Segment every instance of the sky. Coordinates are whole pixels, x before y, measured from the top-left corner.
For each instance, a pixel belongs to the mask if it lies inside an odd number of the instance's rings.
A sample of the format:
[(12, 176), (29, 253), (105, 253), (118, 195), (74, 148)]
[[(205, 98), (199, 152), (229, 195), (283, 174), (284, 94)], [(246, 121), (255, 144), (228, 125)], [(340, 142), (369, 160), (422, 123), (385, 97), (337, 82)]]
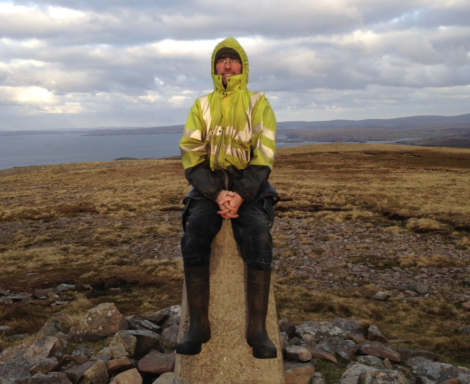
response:
[(389, 118), (420, 115), (456, 115), (470, 113), (470, 0), (331, 0), (327, 1), (295, 0), (220, 1), (208, 0), (139, 0), (32, 0), (0, 1), (0, 130), (23, 130), (110, 127), (149, 127), (184, 123), (190, 108), (196, 98), (213, 91), (210, 73), (210, 56), (216, 44), (228, 36), (234, 36), (246, 50), (250, 62), (249, 89), (266, 93), (279, 121), (311, 121), (341, 119)]

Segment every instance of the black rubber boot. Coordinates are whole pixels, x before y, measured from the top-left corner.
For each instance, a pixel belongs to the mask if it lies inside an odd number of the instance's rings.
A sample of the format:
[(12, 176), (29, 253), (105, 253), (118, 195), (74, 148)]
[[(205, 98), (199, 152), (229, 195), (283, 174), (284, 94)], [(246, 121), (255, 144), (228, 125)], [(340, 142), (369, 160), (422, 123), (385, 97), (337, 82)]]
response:
[(186, 355), (195, 355), (201, 353), (201, 344), (209, 341), (211, 336), (209, 319), (208, 318), (209, 296), (209, 266), (205, 267), (185, 268), (185, 280), (190, 319), (190, 324), (189, 329), (185, 335), (176, 347), (176, 353)]
[(248, 319), (247, 336), (247, 342), (252, 348), (254, 358), (262, 359), (277, 358), (277, 351), (275, 346), (269, 338), (266, 329), (266, 319), (268, 308), (269, 291), (270, 287), (271, 271), (259, 271), (248, 268), (247, 285)]

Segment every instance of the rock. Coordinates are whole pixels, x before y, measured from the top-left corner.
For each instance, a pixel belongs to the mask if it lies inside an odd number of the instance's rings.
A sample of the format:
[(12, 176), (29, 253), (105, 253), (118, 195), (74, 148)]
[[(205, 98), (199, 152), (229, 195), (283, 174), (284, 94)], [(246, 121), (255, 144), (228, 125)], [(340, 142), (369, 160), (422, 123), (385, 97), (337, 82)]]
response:
[(398, 349), (397, 347), (397, 352), (401, 355), (402, 359), (402, 360), (406, 361), (411, 358), (416, 357), (423, 357), (430, 360), (436, 360), (438, 359), (438, 355), (432, 352), (423, 350), (413, 350), (401, 347), (399, 347)]
[(175, 324), (179, 324), (180, 317), (181, 313), (181, 305), (175, 305), (153, 313), (149, 315), (143, 317), (153, 323), (165, 328), (171, 325)]
[(286, 319), (283, 319), (279, 321), (279, 328), (280, 332), (284, 332), (287, 334), (288, 338), (292, 338), (295, 337), (296, 329), (296, 327)]
[(460, 384), (470, 384), (470, 370), (469, 368), (459, 367), (459, 371), (458, 378), (460, 380)]
[(92, 361), (88, 361), (80, 365), (72, 365), (71, 367), (64, 370), (63, 371), (67, 376), (72, 383), (75, 384), (79, 383), (85, 372), (95, 364), (96, 363)]
[(352, 359), (358, 348), (354, 341), (350, 340), (343, 340), (335, 338), (328, 338), (323, 340), (317, 345), (316, 350), (329, 352), (334, 355), (336, 353), (344, 359), (349, 361)]
[(280, 338), (280, 348), (281, 350), (285, 350), (287, 348), (288, 344), (288, 337), (286, 333), (284, 332), (280, 332), (279, 336)]
[(58, 295), (53, 292), (48, 292), (47, 295), (50, 299), (55, 300), (59, 299), (60, 297)]
[(326, 384), (326, 380), (322, 373), (316, 371), (311, 381), (311, 384)]
[(110, 384), (142, 384), (143, 381), (141, 376), (137, 369), (134, 368), (119, 374), (110, 381)]
[(414, 367), (416, 365), (422, 364), (426, 362), (430, 362), (433, 361), (425, 357), (419, 356), (415, 356), (417, 357), (414, 357), (407, 359), (405, 363), (410, 367)]
[(455, 379), (451, 379), (441, 382), (443, 383), (438, 383), (441, 384), (460, 384), (460, 382), (459, 378), (453, 378)]
[(354, 363), (350, 363), (347, 367), (346, 371), (342, 374), (340, 381), (340, 384), (357, 384), (358, 382), (359, 376), (364, 372), (371, 371), (375, 371), (375, 369), (371, 367), (362, 364)]
[[(458, 328), (453, 330), (454, 332), (461, 333), (466, 335), (470, 335), (470, 325), (466, 325), (466, 326)], [(0, 331), (1, 333), (1, 329)]]
[(437, 384), (436, 382), (425, 377), (421, 377), (419, 376), (417, 377), (416, 378), (416, 384)]
[[(412, 366), (412, 371), (413, 375), (417, 376), (426, 377), (439, 383), (451, 379), (457, 378), (459, 375), (459, 368), (455, 366), (448, 364), (435, 362), (427, 360), (429, 361), (424, 361), (418, 362)], [(417, 359), (420, 357), (407, 360), (407, 365), (410, 360)]]
[(75, 291), (76, 289), (75, 285), (69, 284), (67, 284), (63, 283), (65, 284), (60, 284), (55, 290), (60, 293), (70, 291)]
[(390, 293), (381, 291), (380, 291), (376, 293), (373, 298), (376, 300), (382, 301), (386, 301), (387, 300), (391, 297)]
[(310, 354), (311, 352), (312, 358), (319, 358), (325, 360), (330, 361), (335, 364), (337, 364), (337, 360), (334, 354), (325, 351), (315, 350), (311, 350), (309, 349)]
[(376, 325), (371, 325), (368, 329), (368, 333), (367, 338), (369, 341), (373, 341), (386, 342), (387, 340), (385, 336), (384, 336)]
[(161, 327), (146, 319), (138, 316), (133, 315), (125, 318), (126, 321), (128, 325), (128, 329), (131, 330), (149, 330), (154, 332), (161, 333), (162, 328)]
[(83, 377), (80, 382), (82, 384), (104, 384), (108, 383), (108, 379), (109, 377), (107, 369), (107, 365), (102, 361), (98, 360), (89, 369), (84, 372)]
[(64, 355), (61, 360), (60, 365), (61, 363), (60, 370), (64, 371), (68, 369), (85, 363), (89, 361), (88, 360), (87, 358), (82, 356)]
[(392, 363), (391, 363), (389, 359), (384, 359), (383, 363), (386, 368), (392, 370), (394, 369), (394, 367)]
[(428, 293), (428, 287), (425, 285), (421, 283), (417, 282), (414, 282), (410, 284), (409, 289), (419, 294), (424, 294)]
[(357, 361), (362, 364), (381, 369), (382, 369), (386, 368), (383, 362), (379, 357), (365, 355), (367, 356), (359, 356), (357, 357)]
[(40, 300), (44, 300), (48, 298), (48, 293), (52, 290), (48, 289), (50, 290), (37, 290), (32, 293), (33, 297)]
[(173, 372), (168, 372), (163, 374), (151, 384), (172, 384), (174, 383), (175, 375)]
[(22, 375), (25, 371), (29, 375), (28, 370), (37, 364), (43, 359), (52, 357), (62, 352), (63, 344), (58, 338), (50, 336), (45, 336), (33, 341), (32, 341), (7, 349), (0, 353), (0, 360), (3, 364), (0, 364), (0, 382), (7, 382), (17, 376)]
[(107, 363), (107, 367), (108, 371), (113, 372), (120, 372), (134, 367), (134, 365), (133, 361), (126, 357), (123, 357), (118, 359), (110, 360)]
[(6, 290), (0, 289), (0, 296), (8, 296), (10, 292), (10, 290)]
[(343, 339), (347, 338), (347, 333), (329, 322), (319, 322), (307, 321), (301, 325), (296, 327), (296, 334), (301, 338), (306, 341), (313, 340), (317, 342), (325, 338), (330, 337), (338, 337)]
[(23, 371), (18, 374), (13, 378), (6, 382), (6, 383), (21, 384), (28, 384), (32, 376), (31, 375), (28, 371)]
[(392, 348), (384, 344), (377, 341), (367, 343), (363, 343), (358, 346), (358, 350), (363, 354), (376, 356), (384, 359), (387, 358), (391, 361), (396, 362), (401, 362), (401, 357), (399, 353)]
[(388, 383), (399, 384), (408, 384), (406, 377), (400, 372), (392, 370), (376, 370), (370, 371), (363, 372), (359, 375), (358, 384), (384, 384)]
[(88, 348), (84, 345), (80, 345), (72, 352), (72, 356), (81, 356), (86, 358), (90, 358), (94, 353), (94, 350), (90, 348)]
[(311, 354), (306, 348), (299, 346), (290, 346), (286, 348), (286, 354), (289, 359), (294, 360), (300, 362), (306, 362), (312, 359), (312, 355)]
[(112, 358), (129, 357), (133, 357), (134, 353), (137, 343), (137, 339), (135, 336), (123, 333), (117, 332), (114, 336), (109, 345), (109, 353)]
[(57, 319), (58, 318), (52, 317), (50, 317), (43, 326), (38, 332), (38, 334), (46, 335), (55, 336), (60, 332), (62, 331), (60, 324)]
[(1, 327), (0, 325), (0, 335), (7, 335), (13, 333), (13, 328), (10, 328), (12, 327), (2, 325)]
[(315, 372), (314, 366), (310, 363), (284, 363), (284, 370), (285, 384), (311, 384), (313, 376), (314, 376)]
[(90, 309), (85, 316), (84, 320), (79, 324), (71, 328), (69, 334), (70, 338), (76, 341), (92, 341), (102, 339), (110, 335), (115, 334), (118, 330), (127, 328), (127, 324), (123, 317), (113, 303), (103, 303), (94, 308)]
[(356, 320), (350, 319), (346, 319), (338, 318), (331, 321), (332, 324), (342, 330), (347, 334), (347, 338), (354, 340), (354, 342), (359, 343), (366, 341), (361, 329), (360, 322)]
[(137, 340), (136, 349), (135, 347), (134, 356), (138, 359), (144, 356), (153, 349), (158, 350), (162, 350), (163, 346), (162, 337), (161, 335), (151, 331), (135, 330), (128, 330), (124, 331), (119, 332), (135, 336)]
[(42, 374), (37, 374), (32, 377), (31, 378), (28, 383), (29, 384), (72, 384), (65, 373), (61, 372), (52, 372), (46, 375)]
[(462, 308), (467, 311), (470, 311), (470, 301), (463, 303), (462, 304)]
[(13, 304), (13, 301), (5, 297), (0, 297), (0, 304), (7, 305)]
[(29, 373), (32, 375), (39, 373), (46, 375), (54, 370), (59, 366), (59, 362), (57, 358), (55, 357), (51, 357), (53, 358), (45, 358), (41, 360), (38, 364), (29, 369)]
[(144, 357), (138, 362), (138, 371), (142, 372), (154, 374), (160, 374), (168, 372), (173, 372), (175, 365), (175, 359), (176, 357), (174, 353), (168, 354), (163, 354), (156, 350), (152, 350)]
[(119, 287), (115, 288), (112, 288), (108, 289), (108, 294), (111, 295), (120, 295), (121, 293), (121, 288)]
[(173, 350), (177, 347), (176, 346), (178, 340), (179, 326), (180, 325), (174, 324), (164, 330), (162, 334), (162, 338), (163, 346), (169, 350)]

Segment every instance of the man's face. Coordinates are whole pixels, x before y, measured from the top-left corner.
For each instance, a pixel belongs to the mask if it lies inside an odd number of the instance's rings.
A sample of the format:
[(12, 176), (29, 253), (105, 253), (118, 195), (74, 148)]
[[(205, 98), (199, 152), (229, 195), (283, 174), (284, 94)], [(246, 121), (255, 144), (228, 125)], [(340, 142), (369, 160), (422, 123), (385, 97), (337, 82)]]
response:
[(222, 80), (224, 85), (228, 84), (227, 83), (227, 77), (237, 75), (242, 73), (242, 64), (239, 60), (233, 59), (226, 57), (222, 57), (217, 61), (215, 66), (217, 75), (222, 75)]

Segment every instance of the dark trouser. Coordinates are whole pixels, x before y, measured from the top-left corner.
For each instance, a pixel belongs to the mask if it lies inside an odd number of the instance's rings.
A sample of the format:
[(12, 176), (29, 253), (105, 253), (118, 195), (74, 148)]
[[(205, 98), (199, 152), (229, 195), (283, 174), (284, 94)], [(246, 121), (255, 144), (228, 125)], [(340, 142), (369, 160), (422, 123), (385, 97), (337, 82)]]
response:
[[(239, 218), (231, 220), (234, 236), (239, 248), (242, 257), (249, 267), (255, 270), (267, 271), (271, 270), (272, 256), (272, 239), (270, 231), (274, 219), (273, 200), (270, 196), (251, 203), (243, 203), (238, 212)], [(220, 208), (213, 200), (205, 199), (188, 199), (183, 214), (183, 226), (185, 233), (181, 242), (181, 249), (185, 268), (191, 268), (209, 265), (211, 252), (211, 243), (221, 228), (223, 219), (217, 212)]]

